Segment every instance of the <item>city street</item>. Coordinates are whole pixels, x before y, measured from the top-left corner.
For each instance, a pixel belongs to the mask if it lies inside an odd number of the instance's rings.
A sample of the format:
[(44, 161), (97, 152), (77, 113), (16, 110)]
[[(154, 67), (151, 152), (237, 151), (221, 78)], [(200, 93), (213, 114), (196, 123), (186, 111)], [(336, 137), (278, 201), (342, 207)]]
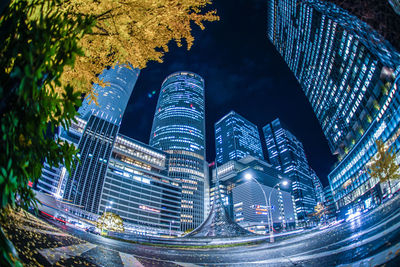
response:
[(200, 249), (181, 248), (177, 249), (128, 243), (91, 234), (63, 225), (59, 225), (63, 230), (86, 242), (60, 247), (40, 249), (39, 253), (51, 264), (55, 264), (58, 259), (63, 259), (63, 265), (71, 264), (85, 266), (89, 265), (104, 266), (230, 266), (341, 266), (374, 266), (390, 261), (389, 266), (396, 266), (399, 261), (397, 256), (400, 251), (400, 199), (396, 198), (385, 204), (386, 206), (364, 214), (351, 220), (326, 229), (313, 231), (287, 238), (276, 238), (274, 243), (265, 242), (255, 245), (224, 248)]

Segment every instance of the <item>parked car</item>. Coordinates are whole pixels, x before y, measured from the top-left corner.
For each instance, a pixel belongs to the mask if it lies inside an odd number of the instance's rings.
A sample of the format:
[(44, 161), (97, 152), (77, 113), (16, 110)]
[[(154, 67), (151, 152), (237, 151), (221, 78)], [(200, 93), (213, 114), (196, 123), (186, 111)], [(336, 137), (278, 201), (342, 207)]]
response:
[(100, 230), (96, 227), (94, 226), (92, 226), (87, 228), (86, 227), (85, 231), (90, 233), (99, 235), (100, 234)]

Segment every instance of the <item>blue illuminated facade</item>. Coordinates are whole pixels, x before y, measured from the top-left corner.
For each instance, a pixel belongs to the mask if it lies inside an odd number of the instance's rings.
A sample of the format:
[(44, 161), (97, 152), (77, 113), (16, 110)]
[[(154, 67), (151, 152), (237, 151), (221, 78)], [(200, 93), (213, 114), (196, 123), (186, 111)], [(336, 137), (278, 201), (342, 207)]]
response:
[(240, 115), (233, 111), (231, 111), (216, 123), (215, 123), (216, 157), (218, 164), (223, 164), (231, 160), (238, 160), (248, 155), (263, 159), (263, 156), (260, 138), (257, 126), (244, 118)]
[(169, 163), (169, 172), (168, 176), (173, 178), (180, 182), (182, 187), (181, 218), (181, 230), (194, 229), (204, 220), (205, 202), (205, 178), (207, 165), (205, 161), (205, 117), (204, 82), (203, 78), (196, 74), (191, 72), (182, 71), (171, 74), (167, 77), (162, 84), (154, 118), (150, 138), (150, 145), (170, 154)]
[(283, 128), (279, 119), (276, 119), (262, 128), (265, 137), (267, 150), (270, 162), (276, 169), (281, 171), (291, 179), (292, 183), (292, 188), (296, 206), (297, 215), (299, 220), (303, 221), (307, 219), (307, 214), (313, 213), (316, 203), (316, 199), (313, 181), (308, 163), (302, 143), (291, 133), (287, 129)]
[(103, 87), (97, 84), (92, 87), (97, 96), (97, 101), (98, 105), (89, 99), (86, 97), (78, 111), (83, 119), (88, 120), (91, 114), (94, 114), (101, 117), (106, 120), (119, 125), (120, 123), (131, 94), (138, 78), (140, 70), (123, 65), (117, 65), (109, 69), (105, 69), (98, 78), (109, 85)]
[(286, 0), (280, 1), (275, 0), (269, 2), (268, 15), (268, 37), (285, 60), (299, 82), (315, 112), (332, 152), (338, 155), (339, 162), (328, 176), (334, 201), (340, 209), (352, 203), (349, 207), (360, 205), (366, 207), (379, 202), (381, 192), (379, 182), (369, 177), (366, 170), (371, 159), (376, 153), (375, 139), (382, 139), (389, 147), (393, 146), (398, 152), (399, 120), (399, 93), (395, 81), (399, 76), (400, 54), (381, 36), (368, 25), (346, 11), (327, 1), (314, 0), (298, 1)]

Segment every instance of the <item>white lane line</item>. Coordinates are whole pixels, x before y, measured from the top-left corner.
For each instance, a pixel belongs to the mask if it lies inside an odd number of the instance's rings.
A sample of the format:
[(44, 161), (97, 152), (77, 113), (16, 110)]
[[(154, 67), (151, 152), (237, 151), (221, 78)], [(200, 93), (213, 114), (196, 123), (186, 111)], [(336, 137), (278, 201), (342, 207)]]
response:
[(176, 264), (183, 267), (200, 267), (202, 266), (198, 265), (192, 263), (178, 262), (173, 262)]
[(124, 266), (133, 267), (144, 267), (133, 255), (120, 252), (119, 253), (119, 254)]
[(358, 261), (354, 263), (348, 264), (339, 265), (338, 267), (350, 267), (369, 266), (375, 266), (380, 265), (395, 258), (395, 257), (399, 255), (400, 251), (400, 243), (397, 244), (371, 257)]
[[(340, 249), (331, 250), (314, 254), (299, 256), (293, 255), (295, 256), (290, 256), (265, 260), (251, 262), (231, 263), (229, 265), (236, 265), (241, 264), (239, 265), (254, 264), (275, 264), (284, 262), (288, 260), (288, 259), (292, 262), (311, 260), (315, 260), (315, 259), (332, 255), (337, 254), (359, 247), (382, 237), (393, 231), (398, 229), (400, 226), (400, 222), (397, 223), (384, 231), (378, 234), (344, 247), (338, 248)], [(226, 265), (226, 263), (207, 263), (213, 265)], [(302, 254), (297, 254), (300, 255)]]
[(69, 246), (53, 248), (38, 250), (38, 251), (50, 264), (54, 264), (58, 261), (62, 259), (67, 259), (71, 257), (79, 256), (85, 252), (97, 247), (98, 246), (90, 243), (85, 243), (83, 244), (73, 245)]
[[(339, 245), (339, 244), (348, 242), (348, 241), (358, 237), (369, 233), (379, 228), (385, 224), (386, 224), (400, 216), (400, 213), (395, 216), (394, 216), (390, 219), (384, 222), (380, 223), (380, 224), (357, 233), (343, 240), (321, 247), (301, 253), (295, 255), (297, 256), (311, 253), (315, 251), (318, 251), (322, 249), (330, 247), (335, 245)], [(386, 230), (380, 233), (384, 233), (388, 230)]]

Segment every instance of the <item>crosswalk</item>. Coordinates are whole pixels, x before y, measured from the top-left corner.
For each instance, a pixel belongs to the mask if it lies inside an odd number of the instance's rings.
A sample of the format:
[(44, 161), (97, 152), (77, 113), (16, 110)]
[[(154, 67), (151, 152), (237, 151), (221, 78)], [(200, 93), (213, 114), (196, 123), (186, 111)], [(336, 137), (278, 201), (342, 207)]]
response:
[[(68, 260), (77, 259), (82, 262), (87, 262), (97, 266), (104, 266), (104, 263), (100, 261), (101, 256), (97, 257), (89, 257), (86, 255), (103, 255), (105, 251), (113, 252), (108, 254), (107, 260), (111, 263), (118, 263), (122, 262), (121, 266), (130, 267), (144, 267), (157, 265), (158, 266), (164, 266), (165, 263), (167, 266), (190, 267), (198, 267), (199, 265), (189, 263), (165, 261), (166, 262), (155, 260), (159, 263), (154, 263), (154, 259), (139, 259), (133, 255), (113, 250), (100, 245), (95, 245), (87, 242), (79, 244), (61, 247), (43, 249), (37, 250), (51, 265), (55, 265), (59, 264), (64, 265)], [(142, 262), (147, 262), (151, 261), (150, 265)]]

